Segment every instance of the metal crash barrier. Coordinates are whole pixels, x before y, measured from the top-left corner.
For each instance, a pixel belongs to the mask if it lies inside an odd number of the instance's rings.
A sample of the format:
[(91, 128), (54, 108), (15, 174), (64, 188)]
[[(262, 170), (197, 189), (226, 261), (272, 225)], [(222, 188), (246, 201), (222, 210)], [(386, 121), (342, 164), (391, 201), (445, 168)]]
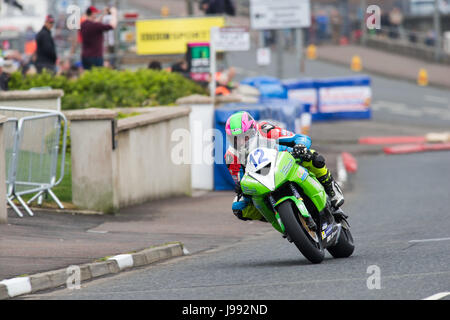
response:
[[(19, 217), (24, 216), (14, 202), (15, 198), (30, 216), (34, 215), (28, 205), (37, 199), (40, 205), (44, 195), (49, 195), (61, 209), (65, 208), (51, 189), (58, 185), (64, 177), (64, 169), (67, 133), (67, 119), (61, 112), (50, 110), (7, 107), (0, 107), (0, 113), (8, 118), (4, 126), (7, 202)], [(62, 130), (61, 164), (58, 178), (57, 171), (60, 147), (61, 132)], [(23, 199), (23, 195), (33, 195), (26, 203)]]

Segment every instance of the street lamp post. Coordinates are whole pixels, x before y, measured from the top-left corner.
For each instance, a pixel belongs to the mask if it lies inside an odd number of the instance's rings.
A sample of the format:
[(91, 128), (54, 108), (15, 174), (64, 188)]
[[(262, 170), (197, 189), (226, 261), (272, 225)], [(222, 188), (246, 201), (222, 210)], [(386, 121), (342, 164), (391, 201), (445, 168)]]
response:
[(360, 7), (361, 5), (361, 15), (362, 13), (361, 22), (361, 43), (362, 45), (366, 45), (367, 35), (367, 27), (366, 16), (367, 4), (367, 0), (361, 0)]
[(433, 21), (434, 19), (435, 40), (435, 59), (436, 61), (440, 61), (441, 57), (441, 53), (442, 43), (441, 38), (442, 40), (441, 33), (440, 13), (439, 4), (439, 0), (434, 0), (434, 14)]
[(192, 16), (194, 14), (193, 1), (194, 0), (186, 0), (186, 4), (188, 16)]

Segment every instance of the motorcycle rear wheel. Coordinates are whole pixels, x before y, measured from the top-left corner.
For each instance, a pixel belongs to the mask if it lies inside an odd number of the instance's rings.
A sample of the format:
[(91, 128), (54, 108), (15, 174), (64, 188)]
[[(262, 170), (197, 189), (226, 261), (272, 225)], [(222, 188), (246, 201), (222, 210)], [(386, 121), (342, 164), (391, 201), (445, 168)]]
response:
[(355, 247), (354, 246), (353, 238), (349, 229), (343, 227), (336, 245), (332, 247), (328, 247), (327, 249), (330, 254), (335, 258), (346, 258), (351, 256), (353, 252)]
[(315, 242), (308, 233), (308, 232), (305, 228), (300, 219), (303, 219), (299, 211), (293, 202), (289, 201), (285, 201), (278, 206), (278, 211), (282, 222), (289, 237), (303, 255), (312, 263), (317, 264), (322, 262), (324, 258), (324, 250), (320, 236), (316, 234), (318, 242)]

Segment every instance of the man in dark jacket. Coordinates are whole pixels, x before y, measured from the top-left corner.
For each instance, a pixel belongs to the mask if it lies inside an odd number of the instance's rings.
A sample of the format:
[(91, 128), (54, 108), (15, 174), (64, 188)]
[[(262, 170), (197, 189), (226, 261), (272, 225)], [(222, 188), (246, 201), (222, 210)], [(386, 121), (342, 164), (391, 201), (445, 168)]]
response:
[(54, 18), (50, 14), (46, 18), (45, 23), (43, 27), (40, 32), (36, 36), (37, 51), (36, 68), (38, 73), (41, 73), (44, 68), (54, 73), (56, 72), (56, 63), (57, 57), (55, 45), (51, 34), (51, 30), (55, 22)]
[(111, 20), (109, 24), (105, 24), (100, 22), (104, 16), (98, 14), (102, 12), (93, 6), (90, 6), (86, 11), (87, 19), (81, 24), (82, 50), (82, 62), (84, 70), (89, 70), (93, 67), (102, 67), (104, 63), (103, 55), (104, 37), (103, 33), (116, 28), (117, 24), (117, 9), (113, 7), (108, 9), (111, 14)]
[(205, 12), (205, 14), (209, 15), (220, 14), (227, 14), (233, 16), (236, 14), (234, 5), (233, 0), (202, 0), (200, 3), (200, 9)]

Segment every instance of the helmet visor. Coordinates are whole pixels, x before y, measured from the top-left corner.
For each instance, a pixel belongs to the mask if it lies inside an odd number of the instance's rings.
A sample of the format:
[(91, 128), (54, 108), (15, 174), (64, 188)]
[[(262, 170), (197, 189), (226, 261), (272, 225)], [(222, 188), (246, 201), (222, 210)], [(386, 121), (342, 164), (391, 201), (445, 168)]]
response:
[(235, 136), (231, 135), (227, 135), (229, 142), (235, 150), (239, 151), (248, 149), (249, 147), (250, 141), (256, 134), (256, 129), (252, 128), (243, 133)]

